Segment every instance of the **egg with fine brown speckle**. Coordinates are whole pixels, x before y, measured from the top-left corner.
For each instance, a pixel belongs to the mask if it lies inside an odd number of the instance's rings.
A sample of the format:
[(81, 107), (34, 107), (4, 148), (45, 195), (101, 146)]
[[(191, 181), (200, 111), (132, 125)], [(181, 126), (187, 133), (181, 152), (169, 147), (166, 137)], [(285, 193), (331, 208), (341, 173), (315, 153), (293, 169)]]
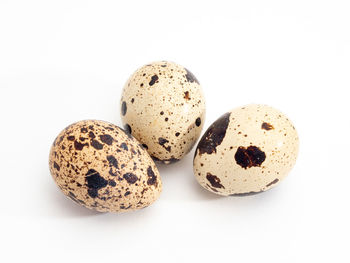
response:
[(154, 159), (167, 164), (177, 161), (184, 157), (193, 147), (200, 135), (205, 118), (205, 101), (201, 87), (195, 76), (187, 69), (181, 66), (171, 62), (162, 61), (152, 63), (144, 66), (137, 70), (129, 79), (125, 85), (122, 93), (121, 104), (121, 116), (126, 130), (130, 132), (134, 137), (140, 141)]
[(215, 121), (208, 129), (202, 137), (196, 149), (194, 160), (194, 173), (197, 180), (204, 188), (214, 193), (225, 196), (230, 195), (234, 195), (238, 196), (256, 194), (267, 190), (277, 185), (280, 181), (284, 179), (295, 164), (298, 152), (299, 144), (298, 134), (289, 119), (279, 111), (269, 106), (252, 104), (247, 106), (235, 109), (225, 114)]
[(94, 120), (88, 120), (75, 123), (69, 126), (58, 135), (51, 147), (49, 165), (52, 177), (64, 194), (77, 203), (91, 209), (103, 212), (120, 212), (134, 210), (146, 207), (151, 204), (159, 197), (162, 187), (162, 183), (156, 166), (146, 150), (139, 144), (137, 140), (120, 128), (107, 122)]

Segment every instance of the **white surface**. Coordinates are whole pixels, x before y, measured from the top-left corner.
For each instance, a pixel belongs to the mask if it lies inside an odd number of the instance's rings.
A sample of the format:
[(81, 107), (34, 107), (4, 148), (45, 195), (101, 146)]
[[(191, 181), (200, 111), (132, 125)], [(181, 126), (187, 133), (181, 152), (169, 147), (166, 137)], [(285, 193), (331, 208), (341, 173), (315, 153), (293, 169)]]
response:
[[(0, 106), (1, 122), (0, 137), (1, 177), (0, 262), (270, 262), (349, 262), (349, 197), (350, 175), (349, 169), (350, 129), (349, 105), (350, 39), (349, 1), (314, 1), (310, 0), (280, 1), (106, 1), (0, 1)], [(205, 191), (196, 182), (192, 173), (193, 150), (183, 161), (171, 166), (159, 166), (164, 186), (162, 196), (153, 206), (138, 212), (122, 214), (99, 214), (80, 207), (62, 195), (49, 175), (48, 164), (48, 151), (55, 137), (67, 124), (83, 119), (92, 118), (110, 121), (120, 125), (119, 102), (122, 87), (131, 73), (138, 67), (149, 62), (162, 59), (174, 61), (189, 68), (201, 82), (207, 99), (207, 117), (205, 129), (224, 112), (232, 108), (252, 102), (268, 104), (286, 113), (297, 127), (301, 139), (299, 159), (291, 174), (277, 187), (263, 194), (241, 198), (222, 198)]]

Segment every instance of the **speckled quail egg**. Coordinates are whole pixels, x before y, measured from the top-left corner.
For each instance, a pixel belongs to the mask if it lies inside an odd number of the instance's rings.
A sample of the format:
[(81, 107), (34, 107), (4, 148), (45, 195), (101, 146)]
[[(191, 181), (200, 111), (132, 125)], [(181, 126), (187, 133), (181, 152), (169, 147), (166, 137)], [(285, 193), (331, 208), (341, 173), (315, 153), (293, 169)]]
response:
[(125, 85), (122, 93), (121, 104), (121, 116), (126, 130), (142, 143), (154, 160), (160, 161), (167, 164), (177, 161), (186, 155), (193, 147), (200, 135), (203, 125), (205, 117), (205, 101), (201, 87), (195, 76), (187, 69), (181, 66), (171, 62), (161, 61), (146, 65), (138, 69), (129, 79)]
[(88, 208), (103, 212), (120, 212), (138, 209), (146, 207), (154, 202), (160, 194), (162, 185), (159, 173), (153, 161), (147, 152), (132, 136), (116, 126), (107, 122), (94, 120), (87, 120), (75, 123), (69, 126), (60, 133), (51, 147), (49, 165), (52, 177), (64, 194), (74, 201)]
[(268, 106), (251, 104), (247, 106), (235, 109), (225, 114), (218, 119), (210, 126), (202, 137), (196, 149), (194, 160), (194, 173), (197, 180), (204, 188), (214, 193), (225, 196), (230, 195), (250, 195), (265, 191), (273, 187), (283, 179), (289, 172), (295, 164), (298, 152), (299, 142), (298, 135), (294, 127), (288, 118), (279, 111)]

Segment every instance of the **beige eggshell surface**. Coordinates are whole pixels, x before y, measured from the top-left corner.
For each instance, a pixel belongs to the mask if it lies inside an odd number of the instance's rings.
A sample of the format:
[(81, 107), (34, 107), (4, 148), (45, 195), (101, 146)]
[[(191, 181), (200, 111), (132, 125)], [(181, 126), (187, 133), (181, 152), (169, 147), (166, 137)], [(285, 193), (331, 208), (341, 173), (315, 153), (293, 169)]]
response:
[(171, 62), (162, 61), (146, 65), (137, 70), (129, 79), (125, 85), (122, 93), (121, 104), (121, 115), (125, 129), (141, 142), (153, 158), (164, 163), (171, 163), (180, 159), (191, 150), (198, 139), (202, 129), (205, 117), (205, 101), (201, 87), (198, 81), (190, 71), (181, 66)]
[(94, 120), (88, 120), (75, 123), (69, 126), (60, 133), (51, 147), (49, 165), (52, 177), (64, 194), (74, 201), (88, 208), (103, 212), (120, 212), (138, 209), (146, 207), (154, 202), (160, 194), (162, 185), (158, 170), (148, 153), (132, 136), (116, 126), (107, 122)]
[(223, 115), (211, 125), (202, 137), (196, 149), (194, 160), (194, 174), (199, 183), (206, 189), (214, 193), (221, 195), (248, 195), (265, 191), (273, 187), (283, 179), (289, 172), (295, 164), (298, 152), (299, 144), (298, 134), (289, 119), (279, 111), (266, 105), (257, 105), (253, 104), (247, 106), (235, 109)]

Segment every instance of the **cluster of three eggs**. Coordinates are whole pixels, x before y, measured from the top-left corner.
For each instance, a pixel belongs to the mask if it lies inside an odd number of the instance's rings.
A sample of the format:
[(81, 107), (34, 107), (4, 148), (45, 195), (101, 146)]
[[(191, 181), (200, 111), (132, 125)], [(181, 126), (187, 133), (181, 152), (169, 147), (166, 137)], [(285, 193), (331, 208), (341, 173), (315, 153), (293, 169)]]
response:
[[(76, 123), (69, 126), (58, 135), (51, 149), (50, 156), (50, 168), (53, 178), (64, 193), (74, 201), (88, 208), (103, 212), (107, 211), (116, 212), (139, 209), (148, 206), (158, 198), (162, 187), (161, 179), (153, 160), (167, 164), (180, 160), (193, 148), (201, 133), (205, 119), (205, 100), (200, 84), (194, 75), (187, 69), (174, 63), (162, 61), (146, 65), (135, 72), (126, 83), (121, 97), (121, 113), (124, 129), (103, 121), (89, 120)], [(272, 187), (286, 176), (296, 161), (298, 149), (298, 136), (291, 122), (280, 112), (270, 107), (262, 105), (248, 105), (224, 114), (211, 125), (202, 137), (195, 152), (194, 163), (194, 173), (199, 183), (209, 191), (222, 195), (245, 195), (264, 191)]]

